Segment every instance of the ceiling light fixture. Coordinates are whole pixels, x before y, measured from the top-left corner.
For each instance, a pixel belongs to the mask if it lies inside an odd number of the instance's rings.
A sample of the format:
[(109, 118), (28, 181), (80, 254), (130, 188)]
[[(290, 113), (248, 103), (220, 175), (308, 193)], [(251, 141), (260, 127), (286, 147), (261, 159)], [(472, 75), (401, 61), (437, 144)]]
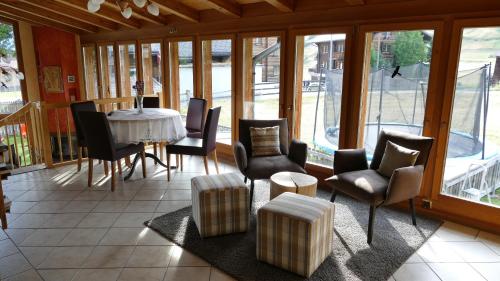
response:
[(147, 6), (147, 10), (150, 14), (155, 16), (159, 16), (160, 12), (159, 7), (156, 3), (152, 2), (149, 1), (149, 5)]
[(100, 8), (100, 4), (96, 4), (94, 0), (89, 0), (87, 4), (87, 8), (89, 12), (94, 13), (96, 13)]
[(142, 8), (145, 6), (148, 1), (146, 0), (133, 0), (133, 2), (137, 7)]
[(121, 0), (116, 0), (116, 2), (120, 9), (122, 16), (128, 19), (131, 17), (133, 12), (131, 7), (129, 6), (129, 2)]

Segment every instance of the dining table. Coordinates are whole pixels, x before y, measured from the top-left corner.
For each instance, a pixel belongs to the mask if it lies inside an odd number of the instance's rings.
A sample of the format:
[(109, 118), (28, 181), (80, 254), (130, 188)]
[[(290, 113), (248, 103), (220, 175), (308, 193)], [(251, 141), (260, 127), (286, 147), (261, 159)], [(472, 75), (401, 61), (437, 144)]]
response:
[[(114, 139), (116, 143), (172, 143), (178, 141), (186, 136), (186, 132), (181, 115), (178, 111), (172, 109), (160, 108), (144, 108), (141, 113), (138, 109), (120, 110), (116, 110), (108, 113), (107, 116)], [(124, 179), (127, 180), (130, 178), (134, 171), (140, 156), (136, 155), (132, 163), (131, 169)], [(157, 164), (167, 167), (157, 156), (151, 153), (146, 153), (146, 157), (154, 159)]]

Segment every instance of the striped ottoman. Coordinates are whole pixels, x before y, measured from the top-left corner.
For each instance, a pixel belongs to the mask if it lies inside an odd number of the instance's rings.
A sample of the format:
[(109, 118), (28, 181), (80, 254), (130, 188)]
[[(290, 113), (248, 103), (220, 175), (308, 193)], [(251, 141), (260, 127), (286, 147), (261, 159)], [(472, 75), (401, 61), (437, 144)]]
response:
[(331, 202), (294, 193), (287, 192), (280, 195), (259, 209), (257, 213), (257, 259), (309, 278), (332, 251), (334, 206)]
[(201, 237), (206, 237), (247, 231), (249, 222), (249, 192), (248, 188), (239, 176), (233, 173), (226, 174), (199, 176), (195, 177), (191, 180), (192, 200), (192, 207), (193, 217)]

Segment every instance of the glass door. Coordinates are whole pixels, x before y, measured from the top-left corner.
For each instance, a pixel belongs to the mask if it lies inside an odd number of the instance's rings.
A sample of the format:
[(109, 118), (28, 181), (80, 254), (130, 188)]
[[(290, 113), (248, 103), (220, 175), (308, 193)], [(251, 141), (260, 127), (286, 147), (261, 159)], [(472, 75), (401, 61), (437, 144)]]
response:
[(194, 97), (194, 55), (194, 45), (192, 40), (182, 40), (177, 41), (167, 41), (169, 52), (169, 71), (170, 99), (171, 107), (179, 111), (184, 120), (186, 118), (189, 100), (190, 98)]

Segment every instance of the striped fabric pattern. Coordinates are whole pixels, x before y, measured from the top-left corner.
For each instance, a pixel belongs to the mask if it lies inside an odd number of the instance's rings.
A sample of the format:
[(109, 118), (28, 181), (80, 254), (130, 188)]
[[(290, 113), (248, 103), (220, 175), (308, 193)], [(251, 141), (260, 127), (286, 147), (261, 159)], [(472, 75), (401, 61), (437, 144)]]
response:
[(226, 174), (199, 176), (195, 177), (191, 180), (193, 217), (199, 231), (201, 237), (205, 237), (214, 236), (238, 232), (244, 232), (248, 230), (249, 215), (248, 211), (249, 207), (249, 191), (247, 187), (239, 176), (233, 173)]
[(277, 197), (258, 210), (257, 217), (257, 259), (306, 277), (310, 277), (332, 251), (334, 206), (331, 202), (294, 193), (286, 192)]
[(266, 156), (281, 155), (279, 133), (279, 126), (275, 126), (271, 127), (264, 127), (260, 128), (256, 127), (250, 127), (250, 131), (252, 150), (252, 156)]

